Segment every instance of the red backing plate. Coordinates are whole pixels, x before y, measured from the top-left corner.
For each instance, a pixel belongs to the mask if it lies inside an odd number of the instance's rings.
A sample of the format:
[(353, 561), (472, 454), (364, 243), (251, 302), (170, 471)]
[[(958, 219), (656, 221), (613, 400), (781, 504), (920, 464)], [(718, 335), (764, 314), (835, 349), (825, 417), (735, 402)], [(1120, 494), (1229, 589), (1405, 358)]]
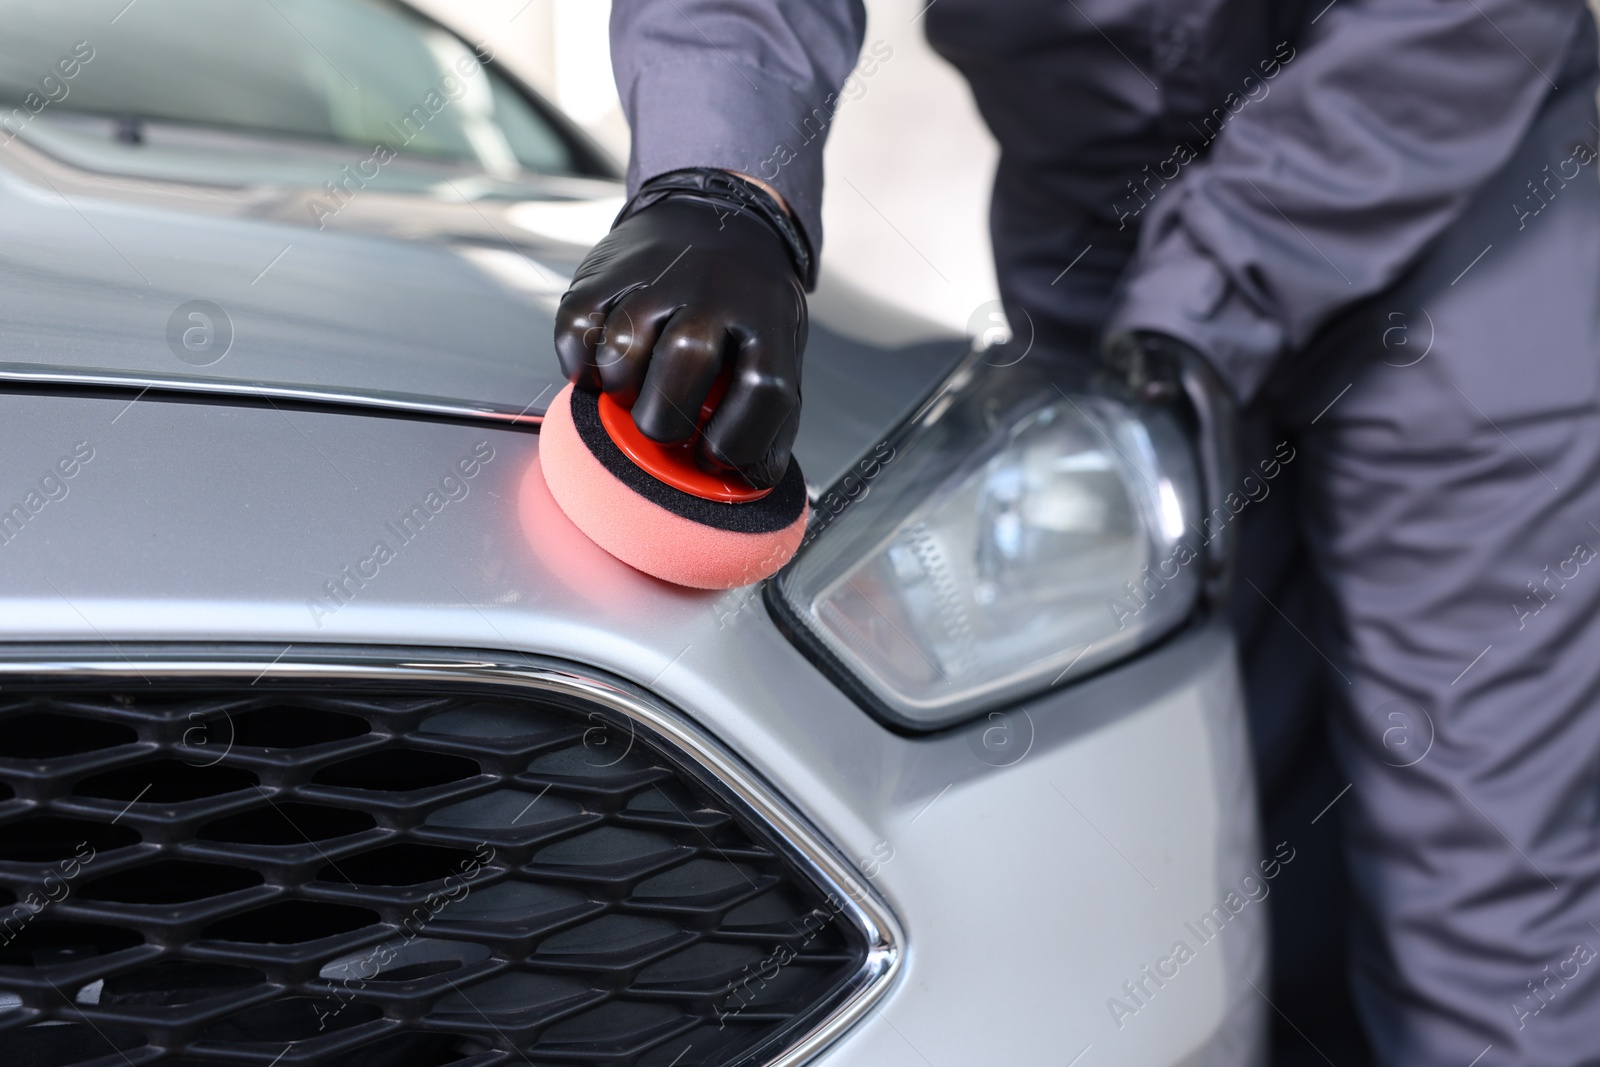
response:
[[(752, 488), (735, 474), (725, 478), (699, 469), (693, 454), (700, 435), (678, 444), (664, 445), (650, 439), (638, 430), (630, 413), (607, 394), (601, 394), (598, 400), (599, 415), (606, 432), (629, 459), (651, 476), (672, 487), (700, 498), (728, 503), (749, 503), (766, 497), (773, 490)], [(698, 425), (703, 429), (724, 389), (715, 386), (701, 409)]]

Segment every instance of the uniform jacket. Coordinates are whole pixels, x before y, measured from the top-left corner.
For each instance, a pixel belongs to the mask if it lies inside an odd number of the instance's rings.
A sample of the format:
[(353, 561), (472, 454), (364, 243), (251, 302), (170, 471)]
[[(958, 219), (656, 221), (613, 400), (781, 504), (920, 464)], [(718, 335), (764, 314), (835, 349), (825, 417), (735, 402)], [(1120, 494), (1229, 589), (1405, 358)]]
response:
[[(1102, 330), (1149, 328), (1182, 338), (1206, 354), (1241, 396), (1253, 395), (1279, 356), (1302, 346), (1340, 310), (1386, 289), (1461, 212), (1475, 191), (1508, 160), (1560, 79), (1594, 63), (1593, 25), (1582, 0), (935, 0), (920, 18), (934, 47), (964, 72), (1001, 149), (990, 223), (1007, 311), (1027, 314), (1040, 330), (1085, 342)], [(722, 167), (764, 178), (787, 198), (815, 249), (821, 244), (822, 143), (862, 49), (865, 15), (858, 0), (616, 0), (612, 16), (613, 68), (634, 138), (629, 183), (688, 165)], [(1052, 282), (1086, 247), (1092, 249), (1067, 285)]]

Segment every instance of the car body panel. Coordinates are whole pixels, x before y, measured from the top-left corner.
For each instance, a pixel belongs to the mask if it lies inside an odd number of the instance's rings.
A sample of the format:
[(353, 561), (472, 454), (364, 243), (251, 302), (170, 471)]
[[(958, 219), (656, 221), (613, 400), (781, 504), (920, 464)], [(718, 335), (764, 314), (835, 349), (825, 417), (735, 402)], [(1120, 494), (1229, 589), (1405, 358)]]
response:
[[(494, 196), (472, 199), (476, 186), (457, 169), (435, 165), (435, 180), (424, 193), (361, 189), (337, 215), (317, 217), (305, 208), (319, 190), (264, 183), (234, 187), (187, 185), (84, 172), (18, 139), (0, 149), (0, 375), (32, 382), (60, 378), (275, 395), (339, 396), (351, 402), (514, 416), (540, 415), (562, 382), (551, 340), (555, 307), (588, 242), (604, 232), (621, 201), (618, 185), (597, 179), (541, 178), (496, 183)], [(873, 319), (875, 311), (833, 281), (811, 328), (804, 388), (809, 402), (797, 449), (814, 488), (832, 481), (942, 379), (969, 348), (964, 340)], [(227, 348), (182, 359), (172, 334), (189, 326), (188, 307), (206, 300), (225, 316), (212, 325)], [(319, 147), (327, 174), (335, 177), (351, 152)]]
[[(705, 594), (657, 582), (608, 557), (550, 507), (537, 466), (537, 433), (459, 423), (206, 401), (14, 394), (0, 396), (0, 451), (9, 458), (0, 509), (30, 512), (0, 546), (0, 641), (246, 643), (304, 653), (326, 644), (523, 650), (589, 664), (638, 684), (690, 715), (785, 797), (870, 878), (906, 931), (903, 975), (878, 1008), (825, 1057), (837, 1064), (952, 1062), (1058, 1063), (1092, 1043), (1099, 1063), (1174, 1064), (1229, 1029), (1256, 1025), (1246, 977), (1260, 981), (1263, 908), (1247, 913), (1120, 1029), (1107, 1004), (1253, 868), (1256, 855), (1251, 788), (1231, 640), (1217, 622), (1192, 628), (1129, 663), (964, 728), (915, 739), (886, 730), (843, 695), (775, 629), (754, 589)], [(379, 540), (394, 558), (363, 569)], [(72, 477), (59, 464), (77, 449)], [(348, 599), (327, 593), (340, 580)], [(471, 478), (458, 464), (477, 458)]]

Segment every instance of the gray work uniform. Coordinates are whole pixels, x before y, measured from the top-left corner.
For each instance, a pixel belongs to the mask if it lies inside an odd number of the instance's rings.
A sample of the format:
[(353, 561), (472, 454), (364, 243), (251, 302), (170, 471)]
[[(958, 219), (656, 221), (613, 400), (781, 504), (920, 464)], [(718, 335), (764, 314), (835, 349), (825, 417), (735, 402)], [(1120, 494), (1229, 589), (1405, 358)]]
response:
[[(1051, 342), (1088, 347), (1105, 329), (1158, 329), (1200, 349), (1234, 388), (1294, 434), (1302, 483), (1297, 520), (1329, 600), (1322, 627), (1308, 633), (1345, 703), (1334, 729), (1339, 764), (1352, 788), (1339, 802), (1357, 912), (1351, 949), (1357, 1007), (1385, 1065), (1600, 1064), (1600, 213), (1595, 26), (1581, 0), (1011, 0), (937, 0), (924, 14), (929, 40), (964, 73), (1001, 148), (990, 225), (1007, 313)], [(634, 136), (630, 183), (683, 166), (720, 166), (766, 179), (788, 199), (814, 246), (820, 245), (821, 139), (861, 44), (865, 15), (854, 0), (617, 0), (612, 23), (615, 73)]]

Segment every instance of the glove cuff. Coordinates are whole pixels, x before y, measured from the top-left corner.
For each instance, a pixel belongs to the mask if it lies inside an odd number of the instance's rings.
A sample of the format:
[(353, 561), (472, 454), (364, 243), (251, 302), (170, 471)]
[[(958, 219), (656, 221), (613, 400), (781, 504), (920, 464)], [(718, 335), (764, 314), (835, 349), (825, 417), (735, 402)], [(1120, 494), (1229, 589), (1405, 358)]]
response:
[(785, 246), (797, 275), (808, 292), (814, 289), (816, 282), (816, 265), (809, 246), (801, 230), (772, 196), (755, 184), (727, 171), (710, 168), (689, 168), (658, 175), (645, 182), (618, 214), (613, 227), (648, 207), (668, 199), (689, 201), (704, 204), (718, 211), (719, 219), (745, 212), (765, 223)]

